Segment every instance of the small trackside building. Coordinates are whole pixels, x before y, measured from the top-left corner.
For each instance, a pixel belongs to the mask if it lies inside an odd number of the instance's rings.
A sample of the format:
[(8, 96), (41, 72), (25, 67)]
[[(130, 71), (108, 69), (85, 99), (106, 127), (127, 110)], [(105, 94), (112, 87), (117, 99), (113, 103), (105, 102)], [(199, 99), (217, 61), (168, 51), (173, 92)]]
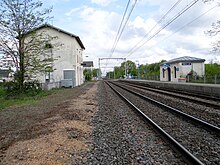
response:
[(70, 33), (58, 28), (51, 25), (46, 24), (34, 29), (35, 31), (44, 32), (48, 35), (57, 38), (56, 41), (62, 44), (58, 49), (54, 48), (52, 48), (51, 52), (54, 57), (59, 57), (53, 63), (53, 68), (54, 70), (48, 74), (42, 74), (38, 76), (38, 80), (43, 84), (43, 88), (48, 89), (59, 87), (73, 87), (78, 86), (84, 83), (83, 70), (83, 66), (81, 65), (83, 62), (83, 51), (85, 48), (82, 42), (79, 37), (71, 33)]
[(177, 82), (187, 77), (187, 75), (191, 75), (204, 76), (205, 72), (205, 63), (204, 65), (205, 59), (197, 58), (196, 57), (184, 56), (185, 57), (181, 57), (173, 59), (161, 64), (160, 67), (160, 81), (168, 81)]

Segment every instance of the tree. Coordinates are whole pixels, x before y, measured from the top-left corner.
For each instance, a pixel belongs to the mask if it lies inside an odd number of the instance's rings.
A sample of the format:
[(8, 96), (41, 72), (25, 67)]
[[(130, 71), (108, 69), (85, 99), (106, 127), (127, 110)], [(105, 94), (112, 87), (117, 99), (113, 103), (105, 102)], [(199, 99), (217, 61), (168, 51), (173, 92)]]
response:
[[(216, 41), (212, 43), (214, 53), (215, 52), (220, 51), (220, 20), (218, 20), (214, 23), (212, 23), (212, 28), (206, 32), (209, 36), (214, 37), (216, 37)], [(214, 1), (215, 3), (215, 0), (203, 0), (204, 3), (211, 2), (209, 1)], [(217, 2), (217, 5), (220, 6), (220, 2)]]
[(98, 68), (96, 68), (92, 70), (92, 73), (93, 77), (97, 77), (98, 78), (100, 73), (101, 73), (100, 69)]
[(109, 71), (109, 75), (107, 72), (107, 76), (111, 75), (115, 75), (113, 77), (115, 76), (116, 79), (120, 78), (124, 78), (125, 76), (125, 67), (127, 70), (127, 74), (129, 74), (133, 76), (137, 76), (137, 71), (136, 66), (134, 62), (127, 60), (129, 61), (123, 62), (122, 61), (121, 66), (117, 67), (119, 66), (114, 67), (114, 72), (110, 73)]
[(220, 65), (219, 65), (216, 63), (212, 64), (205, 64), (205, 72), (206, 76), (211, 76), (220, 75)]
[(92, 70), (90, 69), (85, 69), (83, 72), (83, 73), (85, 77), (86, 82), (87, 81), (91, 81), (92, 79)]
[(120, 67), (116, 66), (114, 67), (113, 78), (114, 78), (118, 79), (124, 77), (125, 72), (124, 69), (124, 67), (123, 69), (120, 65)]
[(121, 65), (122, 69), (123, 67), (124, 69), (126, 64), (127, 74), (128, 75), (137, 76), (137, 70), (135, 62), (128, 60), (127, 61), (122, 63)]
[(159, 61), (161, 62), (151, 63), (153, 64), (148, 64), (146, 67), (146, 75), (151, 77), (152, 76), (159, 76), (160, 74), (160, 64), (164, 63), (166, 61), (164, 60)]
[(220, 34), (219, 36), (220, 32), (220, 21), (219, 19), (216, 23), (212, 23), (212, 29), (208, 30), (207, 33), (208, 35), (214, 37), (214, 36), (216, 37), (216, 41), (212, 43), (214, 53), (215, 52), (220, 51)]
[(45, 9), (41, 9), (43, 4), (41, 1), (27, 0), (1, 0), (0, 5), (0, 51), (11, 56), (15, 63), (17, 68), (16, 79), (18, 83), (18, 88), (23, 91), (24, 87), (24, 81), (26, 76), (30, 76), (38, 72), (42, 72), (51, 71), (51, 64), (53, 60), (51, 56), (52, 51), (51, 50), (52, 47), (51, 42), (54, 38), (47, 35), (46, 36), (44, 32), (38, 33), (34, 30), (41, 25), (45, 24), (48, 19), (50, 19), (49, 14), (52, 10), (52, 8)]

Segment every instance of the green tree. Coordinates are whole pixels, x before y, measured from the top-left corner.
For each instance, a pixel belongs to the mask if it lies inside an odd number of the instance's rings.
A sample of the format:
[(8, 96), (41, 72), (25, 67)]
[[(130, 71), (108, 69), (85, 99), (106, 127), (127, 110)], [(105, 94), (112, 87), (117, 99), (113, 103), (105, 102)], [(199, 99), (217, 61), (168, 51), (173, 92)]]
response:
[[(115, 79), (121, 78), (124, 78), (125, 72), (125, 64), (127, 69), (127, 74), (133, 76), (133, 77), (137, 77), (138, 73), (138, 69), (135, 63), (135, 62), (129, 60), (127, 61), (122, 63), (120, 67), (114, 67), (114, 72), (108, 73), (107, 72), (107, 77), (109, 77), (109, 75), (112, 79), (115, 73)], [(140, 67), (140, 78), (143, 79), (147, 78), (148, 77), (154, 76), (159, 76), (160, 72), (160, 64), (166, 62), (166, 60), (161, 60), (160, 62), (149, 64), (145, 64), (147, 65), (142, 64), (138, 67)]]
[(144, 65), (145, 64), (141, 64), (140, 67), (140, 78), (142, 79), (146, 79), (147, 75), (147, 68), (148, 64)]
[(205, 74), (208, 76), (212, 76), (219, 75), (220, 77), (220, 65), (219, 65), (215, 63), (213, 64), (205, 64)]
[(93, 77), (99, 77), (99, 75), (101, 72), (99, 68), (96, 68), (92, 70), (92, 73)]
[[(1, 0), (0, 5), (0, 50), (5, 54), (11, 55), (15, 63), (17, 68), (17, 72), (16, 76), (19, 90), (23, 91), (24, 87), (24, 81), (26, 76), (31, 76), (35, 71), (42, 72), (51, 71), (51, 64), (53, 60), (50, 53), (52, 48), (51, 41), (54, 38), (42, 33), (37, 33), (34, 29), (45, 23), (49, 18), (50, 20), (49, 14), (52, 10), (52, 8), (46, 9), (42, 9), (43, 4), (41, 1), (27, 0)], [(28, 41), (26, 38), (28, 35)]]
[(83, 72), (83, 73), (85, 77), (86, 82), (87, 81), (91, 81), (92, 79), (92, 74), (93, 74), (91, 69), (85, 69)]
[(136, 66), (134, 62), (128, 60), (128, 61), (121, 63), (121, 66), (117, 67), (119, 66), (114, 67), (114, 71), (111, 73), (106, 75), (108, 76), (111, 75), (109, 76), (113, 75), (112, 79), (115, 75), (116, 80), (117, 79), (120, 78), (124, 78), (125, 76), (125, 67), (127, 70), (127, 74), (131, 74), (133, 76), (137, 76), (137, 71)]
[(114, 77), (114, 72), (112, 71), (108, 72), (107, 71), (106, 78), (111, 79), (115, 78)]
[(148, 64), (146, 67), (147, 76), (159, 76), (160, 74), (160, 64), (164, 63), (166, 61), (164, 60), (159, 61), (161, 62), (151, 63), (153, 64)]
[(137, 70), (135, 62), (129, 60), (127, 61), (122, 63), (121, 66), (121, 67), (125, 68), (125, 64), (126, 65), (127, 73), (127, 75), (131, 75), (135, 77), (137, 76)]

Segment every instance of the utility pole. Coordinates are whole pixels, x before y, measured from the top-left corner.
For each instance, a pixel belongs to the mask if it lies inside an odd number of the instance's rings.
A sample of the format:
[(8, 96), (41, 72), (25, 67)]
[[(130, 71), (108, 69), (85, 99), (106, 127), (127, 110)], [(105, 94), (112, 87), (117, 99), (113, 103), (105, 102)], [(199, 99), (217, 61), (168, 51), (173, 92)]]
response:
[[(126, 58), (99, 58), (99, 70), (100, 70), (100, 78), (101, 78), (101, 66), (100, 65), (101, 65), (101, 60), (125, 60), (125, 77), (127, 73), (126, 71)], [(115, 78), (115, 73), (114, 73), (114, 78)], [(104, 67), (104, 68), (107, 68), (107, 67)], [(115, 71), (114, 71), (115, 72)]]
[(138, 80), (140, 80), (140, 66), (138, 62)]
[(127, 78), (127, 62), (125, 58), (125, 78)]
[(138, 80), (140, 80), (140, 65), (138, 60), (136, 60), (136, 61), (138, 68)]

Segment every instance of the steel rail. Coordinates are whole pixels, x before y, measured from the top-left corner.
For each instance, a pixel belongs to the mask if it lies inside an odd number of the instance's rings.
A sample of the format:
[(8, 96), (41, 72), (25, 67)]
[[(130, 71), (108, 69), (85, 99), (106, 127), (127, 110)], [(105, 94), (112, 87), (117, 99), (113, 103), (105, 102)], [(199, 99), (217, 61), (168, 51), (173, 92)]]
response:
[[(148, 87), (146, 87), (144, 86), (131, 83), (123, 83), (126, 84), (130, 84), (128, 85), (136, 87), (138, 88), (147, 90), (163, 94), (169, 94), (167, 95), (172, 96), (183, 99), (196, 103), (202, 104), (207, 106), (215, 108), (220, 110), (220, 105), (211, 103), (204, 101), (200, 100), (192, 99), (186, 96), (181, 96), (174, 93), (169, 93), (174, 91), (164, 91), (160, 89), (156, 89)], [(179, 94), (184, 94), (189, 96), (191, 94), (187, 93), (181, 93)], [(197, 96), (203, 98), (204, 100), (204, 97), (200, 95), (197, 95)], [(212, 98), (209, 97), (210, 101)], [(193, 96), (193, 93), (192, 96), (194, 97), (196, 96)], [(213, 100), (215, 100), (214, 98)], [(207, 100), (207, 97), (206, 98)], [(218, 100), (219, 102), (219, 99)]]
[(203, 163), (191, 153), (184, 147), (179, 143), (170, 135), (165, 131), (150, 118), (145, 114), (130, 101), (118, 91), (112, 86), (109, 82), (105, 81), (113, 91), (114, 91), (130, 106), (139, 113), (144, 120), (152, 126), (155, 130), (157, 132), (161, 135), (166, 142), (170, 144), (170, 146), (173, 150), (177, 151), (185, 158), (184, 160), (188, 163), (194, 165), (203, 165)]
[(136, 95), (146, 100), (151, 102), (152, 103), (165, 109), (171, 112), (173, 112), (178, 115), (185, 118), (186, 119), (194, 123), (200, 125), (198, 126), (203, 126), (206, 130), (215, 132), (219, 137), (220, 135), (220, 128), (207, 122), (190, 115), (181, 111), (177, 109), (162, 103), (153, 99), (136, 92), (126, 88), (122, 86), (115, 83), (111, 82), (112, 83), (119, 87)]

